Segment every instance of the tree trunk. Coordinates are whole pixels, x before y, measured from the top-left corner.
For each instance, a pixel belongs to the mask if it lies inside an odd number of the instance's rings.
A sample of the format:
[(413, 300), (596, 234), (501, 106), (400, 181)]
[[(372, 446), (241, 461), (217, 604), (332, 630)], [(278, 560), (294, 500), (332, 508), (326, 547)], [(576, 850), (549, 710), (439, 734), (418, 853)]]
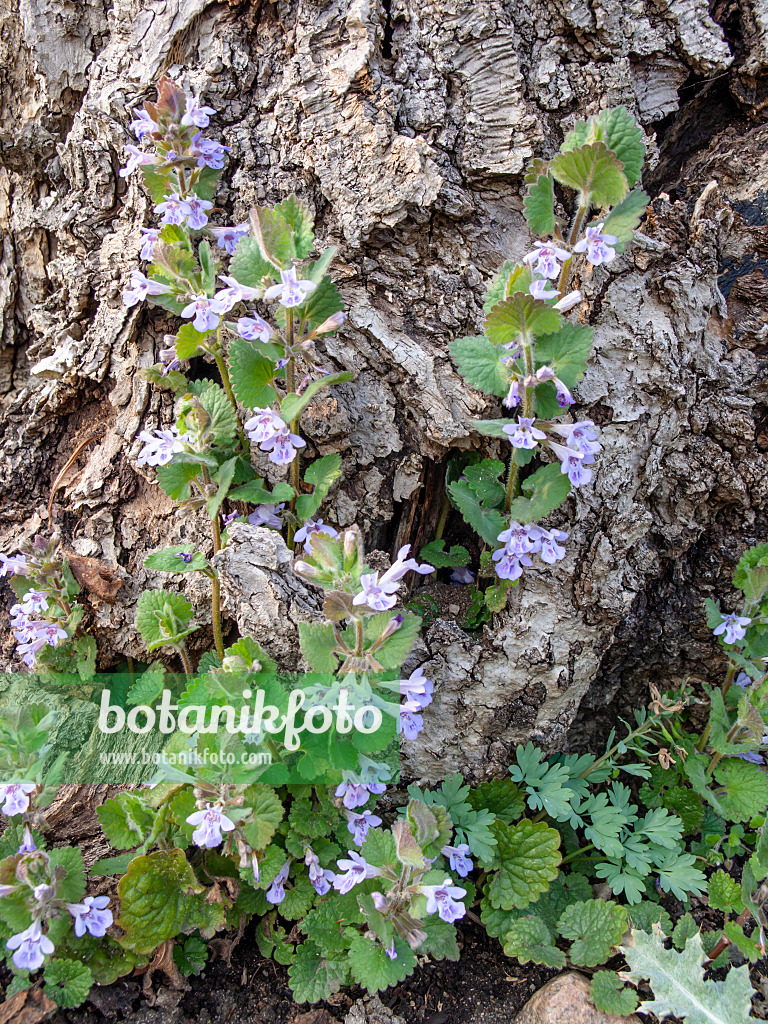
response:
[[(304, 418), (309, 454), (342, 453), (343, 478), (322, 512), (328, 522), (361, 525), (371, 549), (432, 540), (440, 509), (445, 461), (457, 449), (495, 450), (467, 424), (479, 415), (499, 415), (494, 403), (464, 385), (447, 353), (449, 340), (481, 330), (483, 290), (500, 263), (531, 248), (522, 213), (521, 172), (532, 155), (551, 156), (573, 122), (606, 106), (626, 104), (645, 127), (652, 162), (644, 183), (654, 200), (640, 237), (624, 256), (581, 280), (596, 331), (596, 351), (578, 393), (579, 413), (601, 424), (603, 445), (593, 484), (569, 498), (552, 523), (571, 532), (567, 559), (551, 569), (532, 569), (480, 640), (463, 631), (459, 588), (428, 587), (441, 612), (415, 653), (437, 685), (423, 736), (409, 750), (409, 774), (435, 778), (457, 769), (475, 777), (506, 770), (512, 744), (532, 738), (550, 751), (562, 748), (581, 708), (570, 742), (582, 744), (614, 695), (639, 704), (649, 679), (713, 678), (717, 649), (704, 623), (703, 598), (728, 594), (729, 571), (748, 542), (767, 537), (768, 466), (763, 352), (768, 341), (768, 167), (768, 11), (763, 0), (718, 0), (710, 13), (704, 0), (501, 3), (481, 0), (382, 0), (216, 3), (200, 0), (4, 0), (0, 20), (0, 214), (3, 230), (0, 294), (2, 437), (0, 549), (11, 552), (21, 538), (46, 530), (49, 489), (79, 443), (96, 434), (54, 495), (53, 514), (70, 552), (103, 560), (126, 581), (113, 604), (90, 592), (84, 599), (103, 669), (125, 656), (145, 657), (132, 620), (139, 593), (161, 580), (141, 566), (147, 551), (181, 541), (210, 550), (203, 516), (178, 516), (148, 470), (136, 468), (137, 431), (168, 423), (172, 404), (140, 376), (176, 322), (157, 309), (124, 306), (119, 295), (138, 259), (140, 229), (152, 210), (137, 177), (118, 178), (131, 115), (163, 72), (190, 86), (221, 112), (212, 124), (232, 152), (218, 197), (218, 223), (238, 223), (254, 202), (273, 203), (294, 192), (315, 210), (320, 240), (342, 247), (336, 271), (349, 313), (348, 324), (326, 343), (327, 365), (354, 369), (358, 379), (315, 401)], [(225, 611), (285, 662), (296, 662), (295, 621), (308, 616), (315, 599), (293, 578), (279, 545), (244, 527), (239, 542), (223, 554)], [(473, 545), (456, 513), (450, 514), (446, 537)], [(205, 586), (180, 580), (200, 604)]]

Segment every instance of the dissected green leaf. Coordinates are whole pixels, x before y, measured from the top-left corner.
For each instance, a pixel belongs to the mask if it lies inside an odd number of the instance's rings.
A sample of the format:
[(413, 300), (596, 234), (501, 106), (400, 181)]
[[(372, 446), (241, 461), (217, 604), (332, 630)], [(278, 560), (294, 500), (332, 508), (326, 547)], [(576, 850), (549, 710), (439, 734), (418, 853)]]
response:
[(524, 908), (549, 888), (549, 883), (557, 877), (561, 857), (559, 849), (559, 833), (542, 822), (534, 823), (525, 818), (513, 827), (498, 821), (491, 827), (497, 842), (497, 862), (501, 865), (490, 879), (486, 891), (492, 906), (502, 909)]
[(552, 173), (559, 182), (589, 197), (592, 202), (599, 206), (611, 206), (622, 201), (628, 190), (628, 183), (623, 171), (623, 163), (601, 142), (597, 142), (557, 154), (551, 163)]

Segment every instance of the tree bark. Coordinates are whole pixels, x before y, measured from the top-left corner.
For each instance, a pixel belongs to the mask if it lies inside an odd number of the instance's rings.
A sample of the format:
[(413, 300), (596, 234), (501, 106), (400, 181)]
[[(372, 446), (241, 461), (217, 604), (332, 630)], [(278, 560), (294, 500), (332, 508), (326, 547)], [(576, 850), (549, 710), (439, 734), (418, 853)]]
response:
[[(118, 178), (132, 107), (142, 105), (162, 72), (190, 86), (221, 112), (212, 124), (232, 152), (218, 196), (218, 223), (239, 223), (253, 203), (276, 202), (294, 192), (315, 210), (320, 242), (342, 247), (336, 271), (349, 313), (348, 324), (325, 344), (327, 366), (354, 369), (358, 379), (313, 402), (304, 419), (309, 455), (340, 451), (344, 477), (323, 511), (327, 522), (361, 525), (369, 547), (386, 551), (432, 539), (440, 510), (445, 461), (456, 449), (496, 450), (467, 425), (473, 417), (499, 415), (496, 403), (465, 387), (447, 352), (450, 339), (480, 332), (484, 288), (498, 265), (531, 249), (522, 213), (522, 170), (532, 155), (551, 156), (574, 121), (624, 102), (645, 128), (651, 161), (644, 181), (654, 200), (641, 236), (623, 257), (581, 279), (596, 334), (596, 352), (577, 394), (578, 414), (601, 424), (603, 445), (593, 484), (569, 498), (550, 523), (571, 532), (567, 559), (550, 570), (532, 569), (479, 640), (462, 629), (453, 590), (431, 588), (441, 612), (414, 654), (437, 684), (425, 732), (407, 751), (410, 775), (436, 778), (458, 769), (475, 778), (505, 771), (513, 744), (532, 738), (551, 751), (570, 743), (587, 742), (602, 709), (618, 694), (625, 704), (642, 702), (647, 682), (714, 677), (718, 651), (704, 623), (703, 598), (728, 594), (729, 573), (747, 542), (767, 537), (768, 474), (765, 383), (768, 225), (768, 10), (764, 1), (664, 0), (504, 3), (487, 0), (297, 0), (277, 4), (199, 0), (5, 0), (0, 16), (0, 199), (0, 391), (2, 395), (0, 549), (11, 552), (21, 538), (46, 530), (49, 489), (79, 443), (97, 433), (54, 496), (53, 515), (69, 551), (113, 566), (124, 581), (112, 604), (92, 592), (83, 598), (103, 669), (126, 655), (145, 658), (133, 621), (138, 595), (165, 580), (141, 567), (147, 551), (183, 541), (211, 553), (204, 517), (178, 515), (147, 469), (136, 468), (139, 429), (168, 424), (172, 405), (136, 372), (156, 361), (163, 334), (176, 323), (159, 310), (120, 302), (152, 208), (137, 178)], [(238, 621), (285, 662), (296, 662), (295, 622), (310, 615), (315, 598), (293, 580), (278, 544), (244, 527), (233, 547), (220, 555), (229, 628)], [(445, 536), (472, 545), (472, 538), (453, 512)], [(207, 584), (177, 580), (202, 605)], [(275, 629), (262, 611), (266, 594), (281, 621)], [(5, 665), (14, 664), (6, 633)]]

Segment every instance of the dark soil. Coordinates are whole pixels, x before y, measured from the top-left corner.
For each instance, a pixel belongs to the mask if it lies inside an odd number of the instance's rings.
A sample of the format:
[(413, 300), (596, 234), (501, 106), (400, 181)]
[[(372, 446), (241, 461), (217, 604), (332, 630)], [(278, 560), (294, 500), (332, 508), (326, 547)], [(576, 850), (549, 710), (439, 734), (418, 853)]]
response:
[[(143, 978), (125, 978), (108, 987), (93, 989), (87, 1002), (78, 1009), (59, 1012), (51, 1018), (51, 1024), (212, 1024), (289, 1024), (311, 1008), (292, 1001), (287, 969), (259, 955), (250, 928), (231, 956), (231, 966), (219, 957), (198, 976), (190, 979), (190, 991), (180, 992), (167, 987), (165, 977), (155, 974), (149, 994), (142, 993)], [(401, 984), (379, 994), (383, 1004), (412, 1024), (509, 1024), (533, 992), (558, 972), (527, 965), (523, 967), (505, 956), (498, 941), (487, 936), (483, 928), (469, 922), (458, 931), (462, 954), (460, 962), (427, 962)], [(351, 987), (321, 1005), (335, 1020), (343, 1020), (354, 1002), (366, 994), (360, 989)], [(317, 1020), (331, 1024), (328, 1017), (317, 1015)]]

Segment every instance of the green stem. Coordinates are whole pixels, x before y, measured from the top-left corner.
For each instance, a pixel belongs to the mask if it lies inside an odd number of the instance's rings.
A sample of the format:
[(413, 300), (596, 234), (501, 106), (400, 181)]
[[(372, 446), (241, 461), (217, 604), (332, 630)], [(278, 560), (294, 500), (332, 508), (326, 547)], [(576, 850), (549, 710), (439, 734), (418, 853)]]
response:
[(217, 330), (217, 342), (213, 353), (222, 381), (223, 388), (234, 411), (242, 452), (246, 455), (249, 451), (249, 446), (239, 414), (237, 400), (233, 390), (226, 362), (223, 353), (221, 342), (221, 321)]
[(363, 623), (361, 619), (354, 619), (355, 631), (355, 657), (362, 657), (364, 645), (364, 636)]
[[(589, 200), (582, 195), (580, 203), (576, 213), (568, 239), (567, 244), (571, 250), (576, 243), (584, 220), (589, 208)], [(569, 280), (572, 257), (564, 263), (558, 282), (557, 289), (562, 299)]]
[(625, 739), (618, 742), (588, 768), (583, 771), (578, 777), (582, 779), (586, 779), (606, 761), (610, 759), (614, 754), (618, 752), (620, 746), (628, 746), (630, 742), (638, 736), (644, 734), (654, 727), (656, 720), (656, 716), (652, 716), (644, 723), (631, 732)]
[[(221, 598), (220, 581), (216, 575), (211, 578), (212, 594), (212, 621), (215, 647), (219, 657), (223, 662), (224, 652), (221, 618)], [(221, 550), (221, 536), (218, 515), (211, 519), (213, 535), (213, 542), (214, 554)]]
[(177, 649), (183, 664), (185, 674), (188, 680), (192, 678), (193, 674), (192, 666), (189, 660), (188, 654), (184, 645), (180, 644)]
[(571, 862), (591, 850), (595, 849), (594, 844), (588, 844), (585, 846), (580, 848), (563, 858), (560, 863), (560, 866)]
[[(507, 482), (505, 504), (505, 512), (509, 513), (514, 499), (519, 496), (520, 492), (519, 472), (520, 468), (515, 459), (517, 449), (513, 449), (510, 459)], [(533, 376), (534, 370), (534, 358), (530, 335), (524, 332), (520, 337), (520, 342), (522, 346), (526, 371), (526, 376)], [(523, 416), (532, 417), (534, 410), (534, 388), (524, 387), (523, 402)]]
[[(292, 309), (286, 309), (286, 347), (291, 354), (286, 367), (286, 389), (288, 393), (295, 392), (295, 362), (292, 352), (294, 340), (294, 315)], [(300, 454), (298, 450), (291, 464), (290, 475), (290, 481), (294, 491), (294, 495), (290, 503), (290, 511), (295, 514), (296, 502), (299, 493), (300, 481)], [(291, 547), (296, 529), (296, 523), (289, 523), (287, 545)], [(300, 417), (295, 417), (290, 424), (291, 433), (298, 434)]]
[(447, 493), (445, 493), (442, 500), (440, 514), (435, 533), (435, 540), (439, 540), (442, 539), (447, 519), (451, 505), (450, 499)]

